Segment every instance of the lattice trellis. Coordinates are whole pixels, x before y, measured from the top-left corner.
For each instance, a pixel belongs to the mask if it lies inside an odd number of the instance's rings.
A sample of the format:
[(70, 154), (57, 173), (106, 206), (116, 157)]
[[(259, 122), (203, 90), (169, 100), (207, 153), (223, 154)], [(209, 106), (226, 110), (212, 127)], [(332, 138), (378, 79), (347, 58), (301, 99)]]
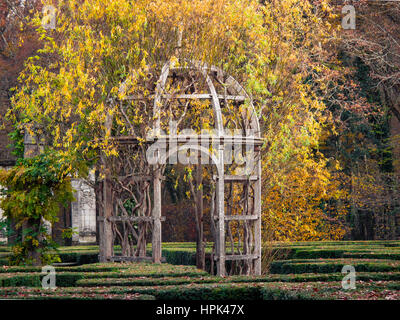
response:
[[(262, 144), (258, 120), (251, 99), (235, 79), (214, 66), (210, 67), (197, 62), (191, 62), (179, 65), (168, 61), (161, 70), (161, 74), (153, 89), (154, 94), (146, 96), (129, 96), (123, 101), (119, 101), (122, 113), (129, 119), (129, 104), (152, 105), (153, 135), (144, 140), (134, 135), (113, 136), (119, 150), (119, 157), (106, 163), (106, 175), (99, 196), (103, 202), (99, 217), (100, 243), (100, 261), (126, 261), (151, 260), (156, 263), (160, 263), (162, 258), (161, 241), (161, 211), (162, 201), (161, 197), (163, 174), (167, 162), (177, 154), (188, 152), (196, 152), (211, 161), (213, 186), (210, 204), (210, 212), (214, 234), (214, 249), (212, 255), (212, 269), (215, 263), (218, 275), (223, 276), (227, 274), (227, 261), (230, 261), (228, 274), (261, 274), (261, 161), (260, 148)], [(187, 111), (195, 109), (200, 110), (198, 116), (205, 117), (215, 130), (209, 134), (189, 134), (180, 129), (197, 122), (192, 117), (187, 120)], [(165, 148), (161, 150), (157, 149), (153, 154), (157, 162), (150, 165), (147, 158), (149, 149), (156, 142)], [(152, 257), (146, 257), (146, 239), (152, 234)], [(118, 256), (113, 253), (113, 244), (116, 239), (121, 246), (122, 254)], [(172, 120), (177, 124), (177, 131), (164, 133), (169, 130), (164, 126)], [(233, 156), (236, 149), (242, 156), (242, 161), (226, 161)], [(226, 130), (236, 130), (233, 135)], [(144, 107), (144, 114), (151, 112)]]

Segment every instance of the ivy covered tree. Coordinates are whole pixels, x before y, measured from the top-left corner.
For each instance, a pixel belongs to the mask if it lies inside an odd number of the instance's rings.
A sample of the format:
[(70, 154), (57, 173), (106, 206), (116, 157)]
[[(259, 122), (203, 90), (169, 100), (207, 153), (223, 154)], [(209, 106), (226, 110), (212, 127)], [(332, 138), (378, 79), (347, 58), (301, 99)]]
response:
[(73, 196), (68, 167), (69, 163), (54, 152), (47, 151), (31, 158), (19, 159), (14, 167), (8, 170), (0, 170), (0, 185), (7, 187), (1, 190), (2, 199), (0, 206), (5, 216), (14, 222), (17, 229), (22, 228), (22, 238), (13, 245), (10, 260), (10, 264), (38, 265), (49, 264), (53, 262), (61, 262), (58, 256), (54, 251), (56, 245), (52, 240), (45, 223), (46, 221), (51, 224), (57, 221), (60, 208), (60, 204), (66, 204), (73, 200)]

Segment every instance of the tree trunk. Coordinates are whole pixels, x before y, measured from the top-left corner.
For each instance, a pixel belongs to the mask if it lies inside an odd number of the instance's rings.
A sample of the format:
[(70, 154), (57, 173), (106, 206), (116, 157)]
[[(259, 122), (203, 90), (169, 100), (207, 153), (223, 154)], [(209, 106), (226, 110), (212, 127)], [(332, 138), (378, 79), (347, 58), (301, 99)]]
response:
[[(22, 228), (24, 232), (29, 232), (29, 233), (22, 236), (22, 241), (24, 241), (28, 235), (38, 232), (41, 225), (41, 220), (39, 219), (30, 219), (24, 223)], [(42, 263), (40, 253), (38, 249), (40, 249), (40, 247), (39, 247), (33, 247), (28, 250), (28, 253), (27, 258), (32, 261), (32, 265), (36, 266), (40, 266)], [(39, 246), (40, 246), (41, 240), (43, 239), (39, 239)]]
[[(38, 138), (31, 136), (26, 130), (24, 137), (24, 158), (31, 158), (36, 156), (40, 154), (41, 150), (40, 149), (39, 143), (36, 139)], [(28, 234), (24, 234), (29, 232), (30, 229), (31, 233), (38, 233), (42, 222), (41, 219), (29, 219), (23, 223), (22, 228), (22, 240), (23, 242)], [(40, 256), (39, 247), (30, 247), (28, 253), (28, 258), (32, 259), (33, 265), (37, 266), (42, 264)], [(40, 246), (41, 239), (38, 239)]]

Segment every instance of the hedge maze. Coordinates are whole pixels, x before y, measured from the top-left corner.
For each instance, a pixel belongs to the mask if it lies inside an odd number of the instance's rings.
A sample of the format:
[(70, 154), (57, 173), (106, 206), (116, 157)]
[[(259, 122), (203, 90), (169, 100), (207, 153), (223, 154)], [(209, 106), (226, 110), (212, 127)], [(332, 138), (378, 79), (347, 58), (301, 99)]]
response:
[[(56, 272), (56, 289), (43, 289), (41, 267), (7, 266), (8, 247), (0, 247), (0, 257), (2, 265), (0, 269), (0, 297), (10, 299), (102, 299), (151, 300), (155, 299), (170, 300), (219, 300), (238, 299), (242, 300), (301, 299), (400, 299), (400, 241), (386, 241), (342, 242), (316, 242), (283, 244), (275, 248), (277, 259), (270, 264), (268, 273), (261, 276), (240, 276), (222, 277), (212, 276), (207, 272), (195, 268), (195, 245), (191, 243), (166, 243), (163, 247), (163, 255), (168, 263), (156, 264), (143, 262), (137, 263), (98, 263), (98, 246), (63, 247), (59, 250), (63, 262), (55, 266)], [(343, 265), (352, 265), (356, 271), (356, 289), (342, 289), (342, 280), (345, 275), (341, 273)]]

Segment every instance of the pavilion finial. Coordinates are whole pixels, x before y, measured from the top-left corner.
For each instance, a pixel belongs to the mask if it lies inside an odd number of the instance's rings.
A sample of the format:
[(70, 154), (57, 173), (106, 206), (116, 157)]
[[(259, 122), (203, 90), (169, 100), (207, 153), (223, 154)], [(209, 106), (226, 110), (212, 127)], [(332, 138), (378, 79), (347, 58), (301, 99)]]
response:
[(180, 50), (182, 46), (183, 29), (183, 26), (181, 25), (179, 25), (177, 29), (177, 44), (176, 48), (175, 55), (178, 55)]

